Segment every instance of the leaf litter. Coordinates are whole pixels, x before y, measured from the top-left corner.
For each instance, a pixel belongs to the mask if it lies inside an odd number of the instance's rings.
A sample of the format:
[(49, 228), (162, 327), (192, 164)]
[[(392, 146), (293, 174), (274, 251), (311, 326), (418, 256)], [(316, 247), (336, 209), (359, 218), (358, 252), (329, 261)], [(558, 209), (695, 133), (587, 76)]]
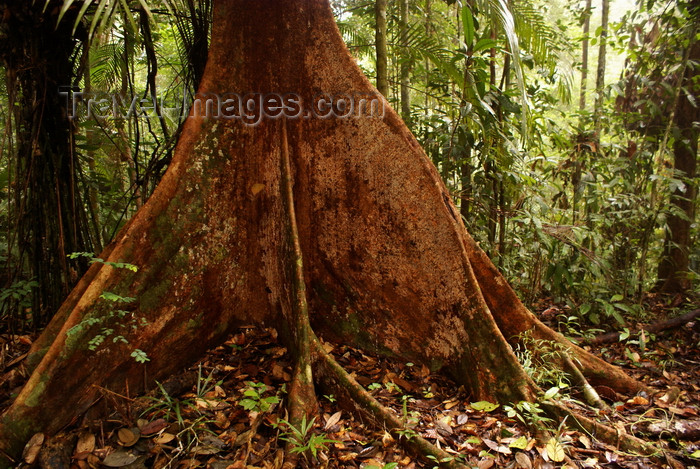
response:
[[(291, 379), (292, 362), (285, 348), (278, 344), (275, 330), (244, 327), (224, 344), (212, 350), (199, 363), (182, 374), (187, 385), (170, 393), (164, 385), (148, 396), (119, 403), (108, 418), (86, 422), (72, 430), (71, 468), (123, 467), (129, 469), (153, 468), (276, 469), (282, 465), (286, 437), (291, 431), (284, 425), (286, 384)], [(543, 468), (566, 467), (606, 467), (637, 468), (658, 467), (647, 458), (624, 454), (586, 434), (563, 427), (550, 427), (548, 438), (538, 438), (519, 419), (508, 416), (504, 407), (485, 401), (473, 401), (460, 386), (423, 366), (373, 357), (351, 347), (325, 344), (326, 349), (381, 403), (394, 410), (408, 428), (398, 436), (375, 427), (348, 411), (341, 398), (318, 392), (319, 417), (312, 422), (303, 442), (322, 441), (312, 455), (300, 459), (300, 467), (388, 469), (434, 467), (433, 463), (405, 451), (400, 441), (417, 433), (471, 467)], [(700, 436), (692, 431), (699, 421), (700, 352), (692, 345), (700, 343), (700, 330), (693, 326), (674, 331), (668, 339), (648, 345), (647, 351), (632, 350), (623, 342), (601, 348), (604, 359), (614, 361), (658, 392), (653, 395), (620, 396), (611, 391), (603, 394), (613, 409), (598, 412), (598, 417), (616, 425), (622, 431), (648, 438), (660, 438), (671, 448), (685, 454), (688, 465), (700, 465)], [(5, 408), (21, 383), (16, 367), (0, 375), (0, 398)], [(38, 433), (28, 442), (23, 455), (25, 468), (34, 464), (46, 438)], [(258, 406), (241, 406), (240, 401), (251, 398)], [(673, 437), (679, 431), (692, 439)], [(15, 342), (29, 347), (30, 340)], [(26, 351), (19, 347), (16, 354)]]

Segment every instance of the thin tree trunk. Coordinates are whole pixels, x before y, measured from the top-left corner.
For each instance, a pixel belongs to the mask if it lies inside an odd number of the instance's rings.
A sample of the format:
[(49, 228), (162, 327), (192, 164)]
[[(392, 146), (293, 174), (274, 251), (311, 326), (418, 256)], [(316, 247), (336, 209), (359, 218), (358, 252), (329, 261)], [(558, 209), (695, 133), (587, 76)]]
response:
[(609, 0), (601, 0), (602, 4), (601, 19), (601, 31), (599, 45), (597, 70), (596, 75), (596, 90), (594, 108), (594, 125), (596, 138), (600, 139), (600, 133), (602, 129), (601, 121), (603, 113), (603, 100), (605, 81), (606, 59), (606, 52), (608, 32), (609, 6)]
[(409, 59), (408, 46), (408, 34), (409, 28), (408, 24), (409, 10), (409, 0), (400, 0), (400, 40), (402, 45), (403, 57), (400, 64), (400, 85), (401, 107), (401, 114), (404, 121), (409, 128), (411, 128), (411, 108), (410, 81), (411, 63)]
[(388, 0), (376, 0), (375, 5), (375, 20), (376, 24), (375, 31), (376, 61), (376, 87), (378, 91), (388, 99), (389, 95), (388, 68), (387, 37), (387, 12)]
[(582, 53), (581, 78), (579, 102), (579, 111), (581, 112), (585, 111), (586, 105), (586, 98), (588, 75), (588, 70), (589, 66), (588, 62), (589, 50), (589, 43), (590, 21), (591, 16), (592, 0), (586, 0), (585, 9), (583, 13), (583, 30)]

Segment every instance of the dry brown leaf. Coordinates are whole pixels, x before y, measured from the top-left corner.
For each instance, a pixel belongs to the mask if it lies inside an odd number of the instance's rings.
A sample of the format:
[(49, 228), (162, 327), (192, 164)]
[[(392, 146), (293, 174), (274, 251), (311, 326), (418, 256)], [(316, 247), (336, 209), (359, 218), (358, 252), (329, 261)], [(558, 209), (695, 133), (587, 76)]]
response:
[(140, 427), (141, 434), (146, 436), (155, 434), (159, 432), (165, 428), (169, 425), (164, 419), (160, 418), (155, 420)]
[(528, 469), (532, 469), (532, 462), (530, 458), (526, 453), (522, 452), (518, 452), (517, 454), (516, 452), (515, 458), (517, 463), (517, 467)]
[(122, 467), (134, 463), (138, 458), (138, 456), (124, 450), (120, 449), (106, 456), (102, 462), (103, 465), (110, 467)]
[(504, 445), (501, 445), (494, 441), (489, 439), (483, 438), (482, 440), (484, 444), (492, 450), (500, 453), (508, 455), (512, 454), (512, 452), (510, 448)]
[(587, 449), (591, 449), (592, 445), (592, 443), (590, 439), (587, 435), (580, 435), (579, 438), (578, 437), (580, 443)]
[(328, 418), (328, 419), (325, 424), (324, 429), (327, 430), (336, 424), (340, 421), (342, 415), (342, 411), (338, 411)]
[(45, 440), (45, 437), (43, 433), (35, 433), (30, 439), (25, 446), (22, 456), (23, 460), (28, 464), (33, 465), (38, 455)]
[(394, 444), (395, 440), (391, 434), (385, 431), (382, 437), (382, 443), (385, 448), (390, 446)]
[(92, 452), (95, 448), (95, 442), (96, 440), (95, 435), (90, 432), (82, 432), (79, 436), (76, 446), (75, 454), (88, 453)]
[(494, 466), (495, 462), (492, 458), (485, 458), (480, 460), (477, 464), (478, 469), (489, 469)]
[(166, 444), (173, 440), (176, 436), (170, 433), (164, 432), (163, 433), (155, 437), (153, 441), (157, 444), (161, 445)]
[(443, 401), (443, 404), (445, 404), (445, 408), (446, 410), (450, 410), (451, 409), (459, 404), (459, 401), (454, 399), (452, 400)]
[(649, 403), (648, 399), (645, 398), (641, 396), (636, 396), (631, 399), (627, 401), (627, 404), (632, 405), (648, 405)]
[(130, 447), (134, 445), (139, 441), (140, 435), (138, 429), (134, 428), (132, 429), (123, 428), (119, 429), (117, 434), (119, 442), (119, 444), (125, 447)]
[(443, 434), (444, 435), (452, 435), (453, 431), (452, 427), (448, 423), (450, 419), (449, 416), (434, 421), (437, 431)]
[(224, 430), (230, 427), (231, 423), (231, 422), (225, 412), (219, 411), (215, 413), (215, 419), (214, 424), (219, 428), (223, 430)]

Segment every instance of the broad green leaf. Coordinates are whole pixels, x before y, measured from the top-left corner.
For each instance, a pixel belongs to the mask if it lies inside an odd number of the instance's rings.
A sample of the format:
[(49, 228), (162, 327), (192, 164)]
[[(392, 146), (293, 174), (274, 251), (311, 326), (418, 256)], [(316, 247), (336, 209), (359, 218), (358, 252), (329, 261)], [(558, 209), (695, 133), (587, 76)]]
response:
[(464, 32), (465, 42), (467, 46), (471, 46), (473, 42), (474, 38), (474, 25), (472, 13), (471, 9), (467, 3), (462, 7), (462, 11), (461, 13)]
[(621, 301), (623, 299), (623, 295), (617, 294), (613, 296), (610, 301), (613, 302)]
[(499, 404), (492, 403), (487, 401), (479, 401), (470, 404), (473, 409), (478, 411), (489, 412), (493, 411), (494, 410), (499, 407)]
[(488, 38), (481, 38), (474, 47), (473, 52), (477, 52), (495, 47), (497, 44), (495, 40)]
[(527, 447), (528, 441), (527, 437), (523, 436), (520, 436), (519, 438), (510, 443), (509, 447), (511, 448), (520, 449), (524, 449)]

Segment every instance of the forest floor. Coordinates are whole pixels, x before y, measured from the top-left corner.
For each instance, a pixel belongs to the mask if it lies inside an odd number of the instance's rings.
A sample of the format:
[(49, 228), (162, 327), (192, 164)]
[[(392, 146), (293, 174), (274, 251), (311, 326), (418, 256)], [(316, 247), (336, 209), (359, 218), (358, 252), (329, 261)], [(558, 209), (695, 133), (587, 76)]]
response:
[[(296, 445), (302, 467), (404, 469), (436, 467), (429, 461), (405, 451), (400, 440), (419, 434), (472, 467), (487, 469), (491, 467), (524, 468), (575, 467), (640, 468), (665, 466), (644, 457), (624, 453), (592, 436), (548, 420), (537, 405), (521, 403), (503, 407), (471, 400), (460, 386), (422, 366), (373, 357), (351, 347), (326, 345), (338, 361), (383, 404), (393, 409), (408, 426), (403, 435), (392, 435), (353, 414), (335, 396), (318, 393), (319, 415), (304, 428), (291, 428), (284, 419), (285, 390), (293, 366), (286, 350), (277, 343), (275, 330), (244, 327), (193, 367), (163, 383), (151, 395), (133, 398), (103, 391), (103, 402), (113, 411), (109, 419), (93, 420), (88, 416), (42, 450), (38, 459), (43, 467), (61, 467), (57, 460), (71, 461), (71, 468), (123, 467), (128, 469), (173, 468), (249, 469), (281, 467), (286, 441)], [(620, 396), (609, 390), (598, 390), (611, 409), (603, 411), (583, 410), (624, 432), (640, 436), (676, 452), (685, 467), (700, 466), (700, 319), (657, 335), (635, 333), (617, 342), (593, 348), (607, 361), (617, 363), (657, 392), (650, 395)], [(6, 407), (23, 382), (21, 358), (32, 342), (31, 336), (0, 336), (0, 411)], [(539, 366), (541, 387), (581, 411), (579, 390), (567, 386), (566, 377)], [(539, 315), (552, 326), (562, 328), (567, 311), (550, 305)], [(25, 460), (36, 460), (43, 439), (37, 434), (25, 449)], [(534, 356), (521, 354), (524, 365), (534, 370)]]

